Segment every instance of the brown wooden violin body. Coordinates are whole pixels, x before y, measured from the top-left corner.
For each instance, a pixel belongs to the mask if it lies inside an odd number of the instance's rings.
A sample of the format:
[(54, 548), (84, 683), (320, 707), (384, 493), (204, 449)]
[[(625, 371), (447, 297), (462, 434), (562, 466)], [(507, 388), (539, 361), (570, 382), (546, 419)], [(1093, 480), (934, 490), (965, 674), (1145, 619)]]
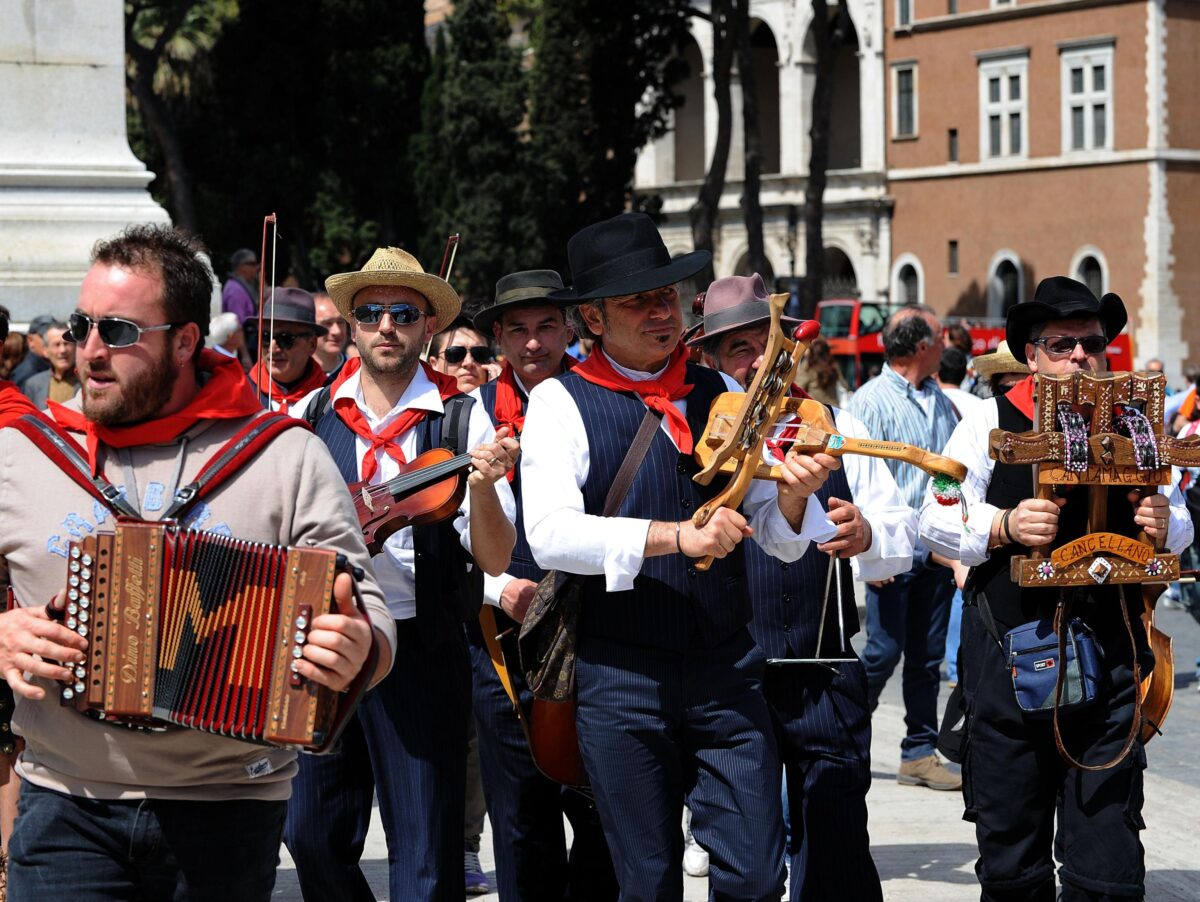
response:
[(455, 514), (461, 505), (466, 491), (466, 478), (471, 467), (470, 454), (455, 455), (445, 448), (434, 448), (401, 465), (399, 475), (385, 482), (373, 485), (360, 481), (349, 486), (367, 548), (371, 555), (379, 554), (387, 538), (402, 528), (439, 522)]
[(1160, 729), (1168, 714), (1173, 700), (1174, 676), (1173, 639), (1154, 624), (1154, 616), (1157, 599), (1166, 587), (1159, 585), (1144, 585), (1143, 590), (1144, 611), (1142, 618), (1150, 648), (1154, 655), (1154, 668), (1141, 682), (1139, 689), (1142, 699), (1143, 724), (1140, 737), (1143, 745), (1160, 733)]
[[(838, 432), (830, 411), (824, 404), (812, 399), (788, 398), (783, 403), (777, 426), (784, 431), (778, 438), (785, 450), (791, 449), (807, 454), (823, 452), (836, 457), (849, 453), (908, 462), (933, 476), (945, 475), (961, 483), (967, 476), (967, 467), (957, 461), (908, 444), (847, 437)], [(696, 460), (704, 467), (708, 466), (715, 449), (726, 441), (745, 397), (741, 393), (729, 392), (717, 396), (711, 407), (704, 437), (697, 445), (694, 452)], [(782, 480), (780, 468), (760, 459), (754, 478)], [(718, 473), (733, 473), (737, 465), (736, 459), (728, 458), (719, 466)]]

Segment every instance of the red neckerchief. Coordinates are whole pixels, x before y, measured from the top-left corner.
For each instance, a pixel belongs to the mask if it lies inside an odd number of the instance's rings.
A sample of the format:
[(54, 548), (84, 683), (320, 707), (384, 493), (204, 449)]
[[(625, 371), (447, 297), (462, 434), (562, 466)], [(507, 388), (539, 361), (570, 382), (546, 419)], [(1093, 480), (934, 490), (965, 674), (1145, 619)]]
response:
[(1020, 412), (1032, 422), (1034, 418), (1034, 376), (1031, 374), (1011, 388), (1004, 396)]
[(588, 381), (607, 389), (638, 394), (650, 409), (661, 412), (665, 417), (672, 440), (683, 455), (692, 454), (693, 440), (686, 417), (671, 402), (689, 395), (694, 386), (685, 383), (688, 350), (681, 342), (672, 353), (666, 368), (658, 378), (641, 381), (631, 380), (615, 370), (604, 353), (593, 353), (583, 362), (574, 368), (574, 372)]
[[(408, 409), (379, 433), (374, 433), (354, 398), (342, 397), (333, 399), (333, 410), (349, 429), (369, 444), (361, 463), (361, 480), (368, 483), (377, 471), (376, 453), (381, 449), (401, 465), (408, 461), (396, 439), (425, 418), (429, 411), (421, 409)], [(443, 403), (451, 397), (460, 393), (455, 378), (435, 371), (425, 362), (420, 363), (426, 376), (435, 386)], [(330, 388), (331, 397), (361, 366), (361, 358), (348, 359)]]
[[(787, 450), (784, 445), (794, 439), (798, 433), (796, 426), (791, 424), (799, 421), (800, 417), (794, 417), (788, 425), (784, 425), (779, 435), (767, 440), (764, 445), (773, 455), (781, 460), (786, 456)], [(799, 386), (793, 383), (790, 390), (790, 397), (804, 399), (811, 399), (810, 395)]]
[(109, 447), (118, 448), (167, 443), (173, 441), (203, 420), (243, 418), (262, 411), (262, 407), (236, 359), (206, 349), (201, 351), (197, 366), (197, 376), (208, 372), (209, 378), (184, 408), (172, 414), (129, 425), (102, 425), (89, 420), (81, 412), (50, 401), (48, 407), (55, 420), (66, 429), (85, 434), (89, 464), (93, 475), (99, 475), (98, 448), (100, 441)]
[[(514, 370), (510, 362), (506, 360), (496, 384), (495, 419), (497, 429), (507, 425), (514, 437), (519, 437), (523, 430), (525, 418), (525, 402), (522, 398), (521, 390), (516, 380)], [(570, 355), (563, 354), (562, 371), (568, 371), (578, 364)], [(515, 467), (507, 473), (508, 482), (512, 482), (516, 472)]]
[(28, 413), (37, 412), (37, 408), (12, 382), (5, 380), (0, 380), (0, 427)]
[(286, 389), (271, 377), (266, 359), (261, 358), (247, 374), (263, 395), (267, 396), (272, 403), (279, 401), (279, 412), (287, 413), (291, 404), (325, 385), (326, 375), (316, 360), (310, 358), (303, 377), (290, 389)]

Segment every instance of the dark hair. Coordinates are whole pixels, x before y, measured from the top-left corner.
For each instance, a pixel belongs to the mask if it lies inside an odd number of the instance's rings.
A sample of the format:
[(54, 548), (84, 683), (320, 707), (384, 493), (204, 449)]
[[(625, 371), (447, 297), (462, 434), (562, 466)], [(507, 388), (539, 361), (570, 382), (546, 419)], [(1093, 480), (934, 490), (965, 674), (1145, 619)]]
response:
[(0, 342), (2, 342), (7, 338), (9, 331), (10, 313), (7, 307), (0, 305)]
[(922, 314), (926, 311), (914, 305), (902, 308), (891, 316), (883, 329), (882, 338), (885, 356), (889, 361), (913, 356), (923, 341), (932, 341), (934, 337), (932, 328)]
[(808, 370), (815, 378), (816, 384), (824, 390), (830, 390), (837, 384), (840, 369), (832, 354), (828, 342), (820, 337), (810, 343), (805, 360), (805, 364)]
[[(592, 331), (581, 313), (583, 307), (589, 306), (598, 311), (603, 323), (607, 323), (605, 300), (587, 300), (566, 308), (565, 317), (568, 324), (579, 338), (592, 340), (602, 344), (602, 336)], [(714, 344), (711, 353), (715, 354), (716, 346)], [(704, 349), (707, 353), (708, 349), (706, 345)]]
[(97, 242), (92, 251), (92, 262), (158, 275), (163, 285), (162, 302), (167, 321), (178, 327), (192, 322), (199, 328), (201, 340), (196, 345), (196, 356), (204, 348), (204, 339), (208, 334), (213, 283), (208, 265), (197, 255), (208, 253), (198, 238), (166, 225), (133, 225), (116, 237)]
[(970, 355), (973, 347), (973, 341), (969, 331), (965, 326), (960, 323), (951, 324), (947, 329), (947, 336), (950, 346), (954, 347), (962, 351), (964, 355)]
[(939, 365), (938, 376), (939, 381), (947, 384), (958, 385), (965, 379), (967, 367), (967, 359), (965, 353), (957, 347), (951, 346), (943, 349)]
[[(460, 329), (468, 329), (482, 335), (474, 325), (471, 319), (464, 315), (459, 315), (445, 328), (435, 334), (431, 340), (429, 352), (429, 357), (434, 357), (440, 354), (451, 334)], [(491, 346), (490, 337), (484, 335), (485, 343)]]

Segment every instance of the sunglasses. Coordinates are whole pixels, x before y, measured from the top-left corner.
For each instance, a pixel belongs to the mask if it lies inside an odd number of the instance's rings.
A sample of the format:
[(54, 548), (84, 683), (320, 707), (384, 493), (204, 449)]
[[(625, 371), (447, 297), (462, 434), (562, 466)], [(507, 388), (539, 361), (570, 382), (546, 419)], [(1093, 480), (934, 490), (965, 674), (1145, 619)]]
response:
[(1100, 335), (1089, 335), (1084, 337), (1062, 336), (1053, 336), (1043, 337), (1033, 341), (1033, 344), (1042, 346), (1048, 354), (1061, 357), (1071, 354), (1078, 343), (1087, 355), (1095, 355), (1103, 352), (1109, 343), (1107, 337)]
[(453, 345), (445, 348), (440, 355), (446, 362), (455, 365), (463, 363), (469, 353), (475, 363), (482, 365), (491, 362), (493, 358), (493, 353), (490, 347), (486, 345), (469, 347)]
[(146, 327), (129, 320), (117, 317), (105, 317), (95, 320), (84, 314), (77, 312), (69, 315), (67, 331), (63, 334), (66, 340), (81, 344), (85, 342), (94, 325), (101, 340), (107, 347), (115, 349), (133, 346), (139, 342), (142, 333), (166, 331), (176, 327), (176, 322)]
[[(284, 331), (276, 331), (273, 335), (274, 342), (281, 350), (290, 351), (300, 339), (312, 337), (314, 333), (310, 331), (296, 333)], [(261, 348), (268, 348), (273, 338), (268, 332), (264, 332), (261, 336)]]
[(423, 316), (431, 315), (410, 304), (401, 303), (392, 305), (376, 304), (363, 304), (353, 308), (350, 312), (357, 323), (368, 326), (379, 325), (385, 313), (389, 314), (394, 324), (404, 326), (414, 324)]

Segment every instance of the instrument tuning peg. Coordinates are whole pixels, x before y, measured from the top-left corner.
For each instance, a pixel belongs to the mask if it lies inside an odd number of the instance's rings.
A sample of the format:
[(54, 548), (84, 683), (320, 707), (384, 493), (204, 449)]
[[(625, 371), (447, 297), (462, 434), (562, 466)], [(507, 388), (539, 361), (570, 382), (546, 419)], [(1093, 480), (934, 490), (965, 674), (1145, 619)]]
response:
[(699, 317), (703, 317), (704, 313), (704, 302), (706, 295), (706, 291), (701, 291), (696, 295), (692, 305), (692, 311), (695, 316)]

